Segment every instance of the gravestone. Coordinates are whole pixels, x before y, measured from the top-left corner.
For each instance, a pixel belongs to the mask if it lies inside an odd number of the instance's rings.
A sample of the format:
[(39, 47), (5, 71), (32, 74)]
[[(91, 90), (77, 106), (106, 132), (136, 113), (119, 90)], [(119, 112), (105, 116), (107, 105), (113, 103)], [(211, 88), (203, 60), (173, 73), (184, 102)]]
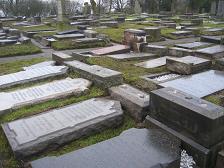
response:
[(84, 35), (88, 38), (96, 38), (98, 34), (96, 31), (90, 30), (84, 30)]
[(224, 46), (222, 45), (217, 45), (213, 46), (197, 50), (196, 51), (196, 56), (205, 57), (203, 58), (213, 59), (220, 58), (224, 57)]
[(127, 61), (131, 61), (142, 60), (155, 58), (156, 56), (155, 54), (147, 53), (138, 53), (130, 52), (132, 53), (118, 54), (112, 55), (108, 55), (106, 56), (116, 60)]
[(203, 72), (196, 74), (184, 77), (170, 81), (164, 83), (158, 84), (162, 87), (171, 87), (187, 93), (195, 96), (201, 98), (217, 92), (224, 89), (224, 84), (223, 86), (224, 80), (224, 72), (220, 71), (210, 70), (209, 71)]
[(81, 32), (78, 30), (68, 30), (59, 32), (55, 33), (58, 35), (73, 34), (77, 34), (75, 33), (79, 34)]
[(19, 158), (28, 156), (33, 154), (38, 153), (51, 146), (55, 148), (67, 142), (73, 141), (82, 137), (90, 135), (103, 130), (107, 128), (119, 126), (122, 122), (123, 118), (123, 112), (119, 102), (106, 99), (91, 99), (79, 103), (70, 105), (62, 108), (49, 111), (33, 116), (26, 118), (21, 119), (11, 122), (3, 124), (2, 127), (6, 136), (15, 155)]
[(83, 79), (79, 78), (75, 79), (67, 78), (67, 79), (55, 81), (45, 84), (24, 89), (21, 89), (9, 92), (1, 92), (0, 95), (0, 115), (12, 112), (13, 110), (27, 105), (31, 105), (50, 100), (68, 96), (71, 95), (75, 95), (77, 96), (88, 90), (88, 87), (90, 87), (91, 83), (90, 81)]
[(221, 59), (216, 59), (214, 63), (214, 67), (213, 65), (214, 69), (215, 69), (223, 71), (224, 69), (224, 58), (219, 58)]
[(224, 0), (219, 0), (217, 12), (217, 16), (221, 17), (222, 19), (224, 16)]
[(142, 29), (146, 32), (146, 35), (148, 35), (146, 41), (148, 42), (152, 42), (161, 41), (161, 28), (157, 27), (146, 27)]
[(224, 150), (223, 150), (219, 152), (217, 157), (216, 168), (223, 168), (224, 166)]
[(30, 69), (27, 70), (14, 73), (1, 76), (0, 77), (0, 88), (5, 88), (20, 84), (22, 84), (26, 83), (40, 80), (65, 74), (66, 73), (68, 68), (65, 66), (44, 66), (46, 67), (42, 67)]
[(47, 61), (39, 63), (26, 67), (23, 67), (23, 70), (28, 70), (32, 69), (41, 68), (47, 66), (54, 66), (55, 65), (55, 61)]
[(56, 64), (60, 65), (64, 64), (65, 61), (70, 61), (74, 60), (74, 57), (71, 56), (62, 52), (55, 52), (53, 53), (52, 54), (52, 60), (56, 61)]
[(224, 28), (210, 28), (203, 31), (204, 36), (205, 35), (223, 35), (224, 33)]
[(176, 48), (177, 47), (188, 49), (193, 50), (200, 48), (205, 48), (210, 46), (214, 44), (211, 43), (203, 42), (194, 42), (190, 43), (186, 43), (180, 44), (175, 44)]
[(224, 38), (224, 36), (201, 36), (200, 41), (205, 42), (213, 43), (217, 44), (221, 44), (222, 38)]
[(180, 74), (187, 75), (195, 73), (202, 71), (211, 67), (212, 63), (210, 60), (205, 59), (192, 56), (185, 56), (187, 57), (177, 58), (167, 58), (166, 61), (166, 65), (167, 69), (173, 72), (179, 73)]
[(170, 57), (166, 56), (165, 57), (161, 57), (161, 58), (154, 59), (139, 63), (135, 64), (135, 66), (137, 66), (148, 69), (153, 68), (161, 67), (162, 66), (166, 65), (166, 59)]
[(40, 16), (37, 16), (33, 17), (33, 23), (37, 25), (40, 24), (41, 24), (41, 17)]
[(154, 45), (148, 45), (144, 47), (143, 51), (149, 53), (157, 54), (159, 56), (163, 56), (168, 54), (168, 48), (166, 46)]
[(195, 19), (191, 19), (191, 23), (195, 25), (193, 26), (202, 26), (203, 24), (203, 19), (201, 18), (197, 18)]
[(109, 90), (111, 98), (115, 100), (120, 101), (122, 106), (126, 109), (128, 113), (130, 113), (133, 118), (138, 122), (142, 122), (145, 118), (147, 114), (149, 106), (149, 96), (148, 94), (137, 89), (129, 85), (125, 84), (122, 85), (110, 88)]
[(69, 34), (57, 35), (53, 35), (53, 37), (59, 40), (72, 39), (84, 38), (85, 37), (84, 34), (80, 34), (76, 33), (77, 34)]
[(1, 39), (0, 40), (0, 46), (10, 45), (18, 43), (17, 42), (17, 40)]
[(118, 28), (119, 23), (116, 21), (107, 21), (105, 22), (100, 22), (101, 27), (102, 26), (105, 26), (113, 28)]
[(171, 34), (177, 38), (180, 38), (192, 36), (192, 31), (186, 31), (182, 30), (184, 31), (179, 31), (171, 32)]
[(168, 55), (178, 57), (182, 57), (190, 55), (194, 55), (194, 52), (192, 50), (176, 47), (170, 47), (172, 48), (168, 48)]
[(31, 162), (31, 168), (41, 168), (45, 167), (50, 168), (60, 168), (64, 167), (69, 168), (74, 168), (74, 165), (79, 168), (132, 168), (165, 168), (178, 167), (180, 163), (179, 148), (180, 143), (178, 139), (157, 129), (140, 129), (132, 128), (122, 133), (118, 136), (113, 138), (70, 153), (60, 156), (48, 157)]
[(210, 14), (212, 15), (216, 15), (216, 5), (217, 7), (216, 1), (212, 1), (211, 3), (211, 7)]
[(92, 81), (97, 85), (104, 88), (108, 88), (114, 86), (119, 85), (123, 82), (122, 73), (106, 68), (96, 65), (90, 65), (83, 63), (79, 61), (69, 61), (64, 63), (74, 71), (77, 72), (82, 76)]
[(0, 20), (0, 29), (4, 28), (3, 27), (3, 24)]
[(92, 50), (90, 53), (93, 55), (97, 56), (106, 55), (115, 54), (119, 54), (126, 53), (130, 51), (130, 47), (125, 45), (113, 45), (115, 46), (106, 47), (98, 49)]

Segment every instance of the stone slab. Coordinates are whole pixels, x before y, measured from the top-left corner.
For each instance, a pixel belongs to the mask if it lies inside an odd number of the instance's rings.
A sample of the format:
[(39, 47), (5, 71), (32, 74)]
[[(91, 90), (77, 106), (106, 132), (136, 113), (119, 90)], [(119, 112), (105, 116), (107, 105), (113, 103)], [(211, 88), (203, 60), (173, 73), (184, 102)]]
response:
[(67, 79), (55, 81), (45, 84), (24, 89), (21, 89), (9, 92), (1, 92), (0, 95), (0, 115), (11, 112), (15, 109), (28, 105), (31, 105), (50, 100), (68, 96), (71, 95), (79, 95), (86, 91), (88, 91), (88, 87), (90, 87), (91, 83), (91, 82), (85, 79), (79, 78), (75, 79), (67, 78)]
[(168, 49), (168, 55), (178, 57), (182, 57), (190, 55), (194, 55), (194, 52), (192, 50), (176, 47), (172, 47)]
[(166, 65), (167, 69), (173, 72), (179, 73), (180, 74), (187, 75), (199, 72), (203, 70), (208, 69), (211, 67), (212, 63), (211, 61), (206, 59), (192, 56), (185, 56), (187, 57), (177, 58), (167, 58), (166, 61)]
[(106, 68), (96, 65), (90, 65), (83, 63), (79, 61), (73, 60), (75, 61), (69, 61), (64, 63), (67, 65), (74, 71), (80, 73), (80, 75), (92, 81), (94, 81), (95, 84), (101, 87), (108, 88), (114, 86), (119, 85), (123, 82), (122, 73)]
[(106, 47), (99, 49), (93, 50), (91, 51), (92, 55), (99, 55), (97, 56), (103, 55), (118, 54), (126, 53), (130, 51), (130, 47), (125, 45), (114, 45), (116, 46)]
[(85, 37), (84, 34), (64, 34), (62, 35), (53, 35), (53, 37), (59, 40), (69, 39), (73, 39), (84, 38)]
[(215, 145), (224, 140), (224, 127), (222, 123), (224, 122), (224, 108), (194, 96), (172, 88), (168, 87), (153, 91), (150, 94), (150, 111), (149, 116), (163, 123), (168, 126), (193, 140), (198, 143), (207, 148), (210, 148)]
[(219, 152), (218, 155), (217, 159), (216, 168), (223, 168), (224, 166), (224, 150), (223, 150)]
[(137, 122), (142, 122), (145, 118), (147, 114), (149, 107), (149, 95), (146, 93), (129, 85), (125, 84), (122, 85), (110, 88), (109, 90), (111, 98), (116, 100), (120, 101), (122, 106), (126, 109)]
[(142, 60), (155, 58), (156, 56), (155, 54), (147, 53), (126, 53), (124, 54), (120, 54), (110, 55), (106, 55), (109, 57), (113, 59), (124, 61), (131, 61)]
[(7, 123), (3, 124), (2, 127), (7, 138), (14, 153), (18, 158), (28, 156), (43, 151), (43, 150), (52, 146), (56, 147), (70, 141), (78, 139), (84, 136), (87, 136), (111, 127), (115, 127), (121, 124), (123, 119), (123, 112), (119, 102), (105, 99), (91, 99), (79, 103), (70, 105), (66, 107), (45, 112), (41, 114)]
[(73, 168), (75, 164), (75, 166), (79, 168), (126, 168), (124, 167), (133, 168), (172, 168), (177, 168), (179, 165), (179, 145), (179, 141), (171, 136), (166, 134), (158, 129), (139, 129), (133, 128), (123, 132), (120, 136), (99, 143), (76, 151), (57, 157), (48, 157), (31, 162), (31, 168), (41, 168), (45, 167), (52, 168), (60, 168), (64, 167), (69, 168)]
[(54, 52), (56, 53), (52, 53), (52, 60), (56, 61), (56, 64), (60, 65), (64, 64), (64, 61), (70, 61), (74, 60), (74, 57), (69, 55), (62, 52)]
[(207, 42), (211, 43), (220, 44), (222, 39), (224, 39), (224, 36), (201, 36), (200, 40), (203, 42)]
[(156, 54), (160, 56), (163, 56), (168, 54), (168, 48), (166, 46), (154, 45), (148, 45), (146, 46), (145, 46), (143, 50), (144, 52)]
[(27, 67), (23, 67), (24, 70), (28, 70), (37, 68), (41, 68), (47, 66), (54, 66), (56, 62), (54, 61), (43, 61), (45, 62), (38, 63)]
[(1, 39), (0, 42), (0, 46), (11, 45), (12, 44), (16, 44), (17, 42), (17, 40)]
[(171, 34), (177, 36), (185, 36), (192, 35), (192, 31), (174, 31), (176, 32), (172, 32)]
[(196, 55), (207, 58), (212, 59), (224, 57), (224, 45), (214, 45), (216, 46), (209, 47), (202, 49), (196, 50)]
[(212, 45), (212, 43), (202, 42), (195, 42), (191, 43), (177, 44), (174, 46), (187, 49), (191, 49), (191, 50), (200, 48), (204, 48), (208, 47)]
[(68, 67), (64, 66), (44, 66), (44, 67), (29, 69), (27, 70), (14, 73), (1, 76), (0, 77), (0, 88), (5, 88), (13, 86), (20, 84), (28, 83), (28, 82), (40, 80), (55, 76), (62, 75), (66, 73), (68, 69)]
[(79, 34), (81, 32), (78, 30), (68, 30), (59, 32), (55, 33), (58, 35), (73, 34), (77, 34), (75, 33)]
[(166, 65), (166, 59), (171, 57), (166, 56), (164, 57), (162, 57), (155, 59), (150, 60), (143, 62), (135, 64), (137, 66), (149, 69), (151, 68), (155, 68), (160, 67)]
[(200, 98), (207, 96), (216, 92), (220, 91), (224, 89), (224, 72), (220, 71), (211, 70), (204, 72), (202, 72), (197, 74), (191, 75), (177, 79), (171, 81), (165, 82), (160, 84), (161, 87), (171, 87), (182, 91)]

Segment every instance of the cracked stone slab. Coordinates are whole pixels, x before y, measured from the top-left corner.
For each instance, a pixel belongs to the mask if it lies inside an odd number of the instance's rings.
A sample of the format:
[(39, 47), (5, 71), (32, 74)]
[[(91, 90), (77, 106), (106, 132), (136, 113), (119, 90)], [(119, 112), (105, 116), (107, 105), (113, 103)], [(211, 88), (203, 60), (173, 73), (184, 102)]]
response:
[(47, 78), (65, 74), (67, 72), (68, 68), (69, 67), (63, 66), (43, 66), (45, 67), (34, 68), (30, 68), (24, 71), (22, 71), (14, 73), (1, 76), (0, 77), (0, 88), (5, 88), (20, 84), (22, 84), (34, 81), (45, 79)]
[(23, 67), (23, 70), (28, 70), (32, 69), (45, 67), (48, 66), (54, 66), (55, 65), (55, 61), (43, 61), (45, 62), (38, 63), (27, 67)]
[(161, 167), (165, 168), (178, 167), (180, 164), (180, 148), (179, 150), (180, 141), (169, 134), (167, 134), (158, 129), (139, 129), (133, 128), (123, 132), (118, 136), (113, 138), (82, 149), (77, 150), (70, 153), (59, 156), (46, 157), (29, 163), (32, 168), (60, 168), (64, 167), (69, 168), (74, 168), (74, 166), (80, 168), (161, 168)]
[(75, 61), (69, 61), (64, 63), (76, 72), (80, 73), (80, 75), (84, 78), (86, 78), (92, 81), (94, 81), (94, 83), (100, 86), (105, 88), (109, 88), (109, 87), (121, 84), (123, 81), (122, 73), (106, 68), (96, 65), (89, 65), (79, 61), (73, 60)]
[(143, 121), (149, 109), (149, 103), (150, 99), (148, 94), (127, 84), (124, 84), (122, 85), (110, 88), (109, 90), (111, 97), (112, 98), (121, 102), (122, 106), (127, 110), (136, 121), (141, 122)]
[(93, 98), (88, 100), (67, 106), (62, 108), (49, 111), (33, 116), (26, 118), (21, 119), (11, 122), (3, 124), (2, 127), (7, 138), (14, 153), (18, 158), (28, 156), (43, 151), (44, 149), (52, 147), (53, 148), (76, 139), (93, 134), (93, 133), (100, 132), (106, 128), (115, 127), (121, 124), (123, 120), (123, 112), (119, 103), (120, 102), (101, 98), (97, 99)]
[(79, 78), (74, 79), (68, 78), (67, 79), (54, 81), (49, 83), (24, 89), (21, 89), (9, 92), (1, 92), (0, 95), (0, 115), (11, 112), (13, 110), (23, 106), (35, 104), (53, 99), (59, 98), (71, 95), (79, 95), (84, 92), (87, 91), (91, 84), (91, 82), (85, 79)]

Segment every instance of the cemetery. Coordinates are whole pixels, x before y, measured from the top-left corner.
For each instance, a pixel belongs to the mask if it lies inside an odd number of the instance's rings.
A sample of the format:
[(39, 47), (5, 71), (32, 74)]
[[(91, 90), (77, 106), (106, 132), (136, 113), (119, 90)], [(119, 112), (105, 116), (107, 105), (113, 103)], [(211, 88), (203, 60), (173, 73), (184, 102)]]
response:
[(0, 168), (176, 168), (224, 168), (224, 0), (112, 0), (108, 1), (94, 0), (0, 0)]

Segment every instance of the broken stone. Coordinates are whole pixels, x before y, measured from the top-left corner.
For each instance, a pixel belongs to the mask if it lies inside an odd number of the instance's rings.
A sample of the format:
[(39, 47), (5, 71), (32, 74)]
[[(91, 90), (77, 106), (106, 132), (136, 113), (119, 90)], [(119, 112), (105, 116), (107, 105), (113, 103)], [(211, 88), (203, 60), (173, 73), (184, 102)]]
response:
[(84, 136), (88, 136), (96, 132), (100, 132), (106, 128), (115, 127), (121, 124), (123, 119), (123, 112), (119, 102), (105, 99), (91, 99), (79, 103), (70, 105), (59, 109), (48, 111), (31, 117), (25, 118), (8, 123), (3, 124), (2, 127), (8, 140), (15, 155), (19, 158), (31, 155), (42, 151), (47, 148), (55, 148), (70, 141), (78, 139)]

